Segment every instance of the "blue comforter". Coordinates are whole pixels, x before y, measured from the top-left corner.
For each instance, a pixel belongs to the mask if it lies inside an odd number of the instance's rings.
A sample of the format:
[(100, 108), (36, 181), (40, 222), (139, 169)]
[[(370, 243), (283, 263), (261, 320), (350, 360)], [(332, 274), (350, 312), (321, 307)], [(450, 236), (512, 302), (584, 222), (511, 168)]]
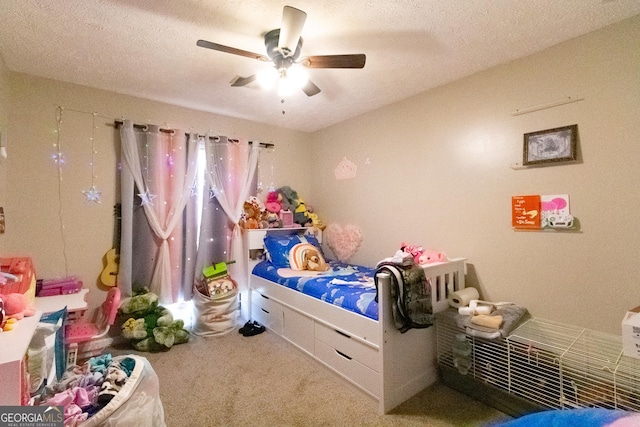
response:
[(507, 422), (491, 425), (491, 427), (569, 427), (573, 426), (578, 427), (635, 427), (640, 426), (640, 414), (618, 410), (611, 410), (599, 408), (590, 409), (586, 408), (584, 409), (554, 410), (543, 411), (527, 415)]
[(278, 269), (267, 261), (261, 261), (253, 270), (253, 274), (316, 298), (338, 306), (351, 311), (378, 321), (378, 304), (375, 300), (376, 290), (374, 281), (375, 269), (356, 265), (346, 264), (335, 261), (328, 261), (330, 269), (319, 276), (314, 277), (298, 276), (290, 277), (296, 274), (306, 274), (309, 272), (295, 272), (286, 268), (288, 274), (284, 277), (278, 274)]

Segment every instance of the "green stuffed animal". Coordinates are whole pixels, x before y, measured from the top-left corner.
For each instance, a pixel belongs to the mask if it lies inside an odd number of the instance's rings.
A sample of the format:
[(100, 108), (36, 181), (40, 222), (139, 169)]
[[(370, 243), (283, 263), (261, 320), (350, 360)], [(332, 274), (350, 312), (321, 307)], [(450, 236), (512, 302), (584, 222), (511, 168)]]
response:
[(158, 296), (149, 292), (132, 296), (123, 300), (119, 309), (120, 314), (127, 319), (122, 326), (122, 336), (131, 341), (132, 346), (139, 351), (158, 351), (170, 349), (173, 345), (188, 342), (190, 333), (184, 329), (184, 322), (180, 320), (174, 320), (170, 311), (166, 308), (158, 305)]
[(129, 297), (122, 300), (119, 310), (121, 313), (134, 318), (144, 317), (145, 315), (154, 311), (158, 305), (158, 297), (155, 293), (146, 292)]

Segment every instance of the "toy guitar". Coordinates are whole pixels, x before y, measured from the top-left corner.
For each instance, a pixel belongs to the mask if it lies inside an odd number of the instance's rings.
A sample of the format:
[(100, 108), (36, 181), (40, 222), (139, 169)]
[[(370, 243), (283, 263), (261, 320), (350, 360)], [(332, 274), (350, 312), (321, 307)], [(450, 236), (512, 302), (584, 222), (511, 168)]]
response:
[(118, 202), (114, 208), (114, 214), (116, 218), (116, 228), (114, 238), (114, 247), (108, 250), (105, 255), (106, 264), (101, 273), (100, 280), (103, 285), (110, 287), (116, 286), (117, 282), (117, 277), (119, 269), (119, 258), (120, 236), (121, 206)]

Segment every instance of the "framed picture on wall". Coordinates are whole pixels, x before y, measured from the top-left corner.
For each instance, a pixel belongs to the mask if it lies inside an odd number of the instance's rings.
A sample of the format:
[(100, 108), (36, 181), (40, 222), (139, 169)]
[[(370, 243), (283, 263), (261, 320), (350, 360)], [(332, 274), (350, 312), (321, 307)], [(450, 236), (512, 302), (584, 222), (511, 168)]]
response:
[(571, 125), (562, 127), (533, 132), (524, 134), (523, 165), (536, 165), (548, 163), (567, 162), (576, 160), (577, 132), (577, 125)]

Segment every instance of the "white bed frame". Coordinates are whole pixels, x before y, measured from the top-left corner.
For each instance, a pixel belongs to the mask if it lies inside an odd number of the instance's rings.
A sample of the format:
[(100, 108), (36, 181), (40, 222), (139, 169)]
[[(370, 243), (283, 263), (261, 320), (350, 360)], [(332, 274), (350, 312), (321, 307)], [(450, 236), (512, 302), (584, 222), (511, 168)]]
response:
[[(272, 332), (282, 337), (374, 398), (379, 401), (379, 413), (386, 413), (436, 381), (437, 377), (435, 327), (423, 329), (413, 329), (401, 334), (394, 326), (390, 303), (390, 278), (388, 273), (380, 273), (379, 278), (379, 322), (251, 274), (249, 278), (249, 299), (251, 318), (263, 324)], [(431, 278), (432, 292), (433, 313), (445, 310), (448, 306), (447, 296), (452, 292), (463, 288), (465, 279), (465, 259), (453, 259), (446, 262), (423, 265), (427, 278)], [(264, 235), (273, 230), (252, 230), (244, 235), (248, 250), (261, 250)], [(251, 270), (256, 262), (249, 261)]]

